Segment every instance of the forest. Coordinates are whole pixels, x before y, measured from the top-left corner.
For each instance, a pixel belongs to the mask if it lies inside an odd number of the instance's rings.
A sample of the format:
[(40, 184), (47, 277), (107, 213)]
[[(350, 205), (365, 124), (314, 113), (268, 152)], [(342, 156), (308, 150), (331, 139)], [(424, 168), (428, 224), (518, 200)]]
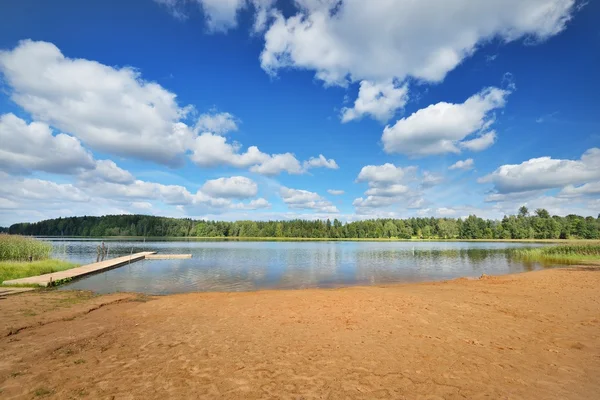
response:
[(120, 236), (163, 237), (296, 238), (317, 238), (352, 239), (356, 238), (443, 239), (600, 239), (600, 214), (597, 218), (574, 215), (562, 216), (551, 216), (546, 209), (537, 209), (532, 213), (525, 207), (521, 207), (516, 215), (504, 216), (503, 220), (489, 220), (472, 215), (464, 219), (440, 218), (374, 219), (343, 223), (336, 219), (330, 220), (245, 221), (225, 222), (162, 217), (143, 215), (108, 215), (99, 217), (91, 216), (59, 218), (33, 223), (19, 223), (11, 226), (6, 230), (11, 234), (46, 236), (72, 236), (95, 237)]

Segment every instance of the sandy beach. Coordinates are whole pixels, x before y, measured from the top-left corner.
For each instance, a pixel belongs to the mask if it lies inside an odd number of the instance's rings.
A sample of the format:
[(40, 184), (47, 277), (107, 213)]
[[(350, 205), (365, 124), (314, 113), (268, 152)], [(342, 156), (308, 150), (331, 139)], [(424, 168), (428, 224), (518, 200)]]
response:
[(575, 267), (469, 280), (373, 287), (233, 293), (198, 293), (157, 297), (130, 294), (94, 296), (86, 292), (43, 291), (9, 296), (0, 300), (0, 397), (4, 399), (39, 398), (164, 399), (171, 398), (282, 399), (480, 399), (594, 399), (600, 390), (600, 269)]

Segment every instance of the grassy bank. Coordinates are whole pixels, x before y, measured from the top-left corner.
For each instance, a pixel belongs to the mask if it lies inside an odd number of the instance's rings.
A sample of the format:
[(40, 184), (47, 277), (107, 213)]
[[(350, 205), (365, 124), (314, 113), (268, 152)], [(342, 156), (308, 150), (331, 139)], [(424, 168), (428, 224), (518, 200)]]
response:
[(27, 261), (0, 261), (0, 284), (6, 280), (16, 279), (62, 271), (73, 268), (78, 266), (78, 264), (60, 260), (49, 259), (47, 260), (42, 260), (29, 262)]
[(49, 258), (52, 251), (52, 245), (49, 243), (34, 239), (34, 238), (17, 235), (12, 235), (0, 234), (0, 261), (4, 261), (8, 260), (13, 261), (27, 261), (44, 260)]
[(600, 244), (569, 244), (565, 245), (530, 248), (514, 249), (513, 254), (522, 259), (530, 261), (541, 261), (563, 263), (567, 264), (584, 263), (593, 263), (600, 262)]

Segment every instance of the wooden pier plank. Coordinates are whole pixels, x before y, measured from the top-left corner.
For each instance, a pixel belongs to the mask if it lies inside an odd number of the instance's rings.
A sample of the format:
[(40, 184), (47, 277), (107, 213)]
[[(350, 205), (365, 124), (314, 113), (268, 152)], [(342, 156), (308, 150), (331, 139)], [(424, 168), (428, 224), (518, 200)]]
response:
[(152, 255), (148, 255), (144, 258), (151, 260), (152, 259), (162, 260), (167, 259), (188, 259), (192, 258), (192, 254), (156, 254)]
[(100, 272), (143, 259), (148, 255), (156, 254), (154, 252), (141, 252), (130, 255), (102, 261), (63, 271), (48, 274), (4, 281), (3, 284), (7, 285), (30, 284), (42, 286), (48, 286), (52, 282), (68, 279), (72, 279), (82, 277), (93, 273)]

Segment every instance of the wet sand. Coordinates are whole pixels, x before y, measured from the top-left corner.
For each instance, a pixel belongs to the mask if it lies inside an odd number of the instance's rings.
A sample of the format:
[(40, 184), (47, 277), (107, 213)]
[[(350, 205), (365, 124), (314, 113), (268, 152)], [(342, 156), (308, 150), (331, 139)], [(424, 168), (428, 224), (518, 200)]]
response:
[(445, 282), (319, 290), (271, 291), (240, 293), (200, 293), (155, 297), (127, 294), (95, 296), (85, 292), (45, 291), (13, 295), (0, 300), (0, 399), (42, 398), (161, 399), (175, 398), (276, 399), (480, 399), (595, 399), (600, 392), (600, 270), (596, 268), (572, 268), (540, 271), (474, 280), (461, 279)]

